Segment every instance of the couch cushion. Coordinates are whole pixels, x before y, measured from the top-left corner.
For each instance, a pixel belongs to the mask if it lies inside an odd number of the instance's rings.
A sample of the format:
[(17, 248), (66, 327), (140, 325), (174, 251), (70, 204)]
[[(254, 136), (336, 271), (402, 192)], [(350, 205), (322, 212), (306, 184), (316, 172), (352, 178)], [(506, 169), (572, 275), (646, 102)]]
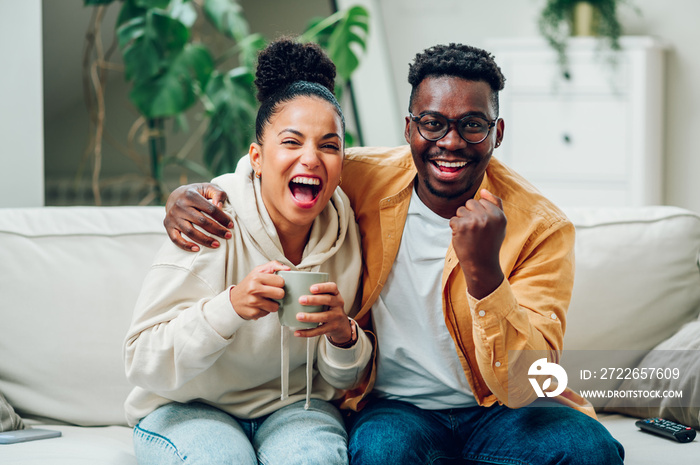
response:
[(631, 368), (635, 367), (645, 352), (672, 335), (685, 323), (696, 318), (700, 309), (700, 271), (698, 262), (700, 251), (700, 216), (684, 209), (667, 206), (632, 208), (570, 208), (565, 211), (576, 227), (576, 272), (572, 299), (568, 313), (564, 345), (565, 350), (615, 350), (614, 363)]
[(123, 403), (130, 389), (125, 377), (122, 356), (122, 344), (130, 323), (133, 307), (145, 275), (158, 249), (166, 239), (162, 223), (163, 211), (161, 207), (58, 207), (29, 209), (0, 209), (0, 284), (2, 298), (0, 305), (0, 389), (20, 415), (45, 417), (80, 425), (102, 425), (125, 424)]
[(687, 324), (672, 337), (662, 342), (644, 357), (639, 367), (652, 369), (661, 368), (678, 370), (678, 377), (674, 376), (672, 371), (667, 372), (672, 376), (658, 376), (626, 379), (620, 386), (620, 390), (649, 391), (661, 392), (672, 391), (680, 392), (681, 396), (673, 397), (630, 399), (612, 399), (603, 409), (608, 412), (616, 412), (642, 418), (657, 417), (673, 420), (700, 430), (700, 321), (696, 320)]
[(61, 437), (7, 445), (0, 445), (0, 462), (4, 465), (76, 465), (80, 464), (89, 465), (138, 465), (134, 454), (132, 438), (133, 429), (124, 426), (94, 427), (87, 428), (74, 426), (40, 424), (35, 427), (60, 431)]

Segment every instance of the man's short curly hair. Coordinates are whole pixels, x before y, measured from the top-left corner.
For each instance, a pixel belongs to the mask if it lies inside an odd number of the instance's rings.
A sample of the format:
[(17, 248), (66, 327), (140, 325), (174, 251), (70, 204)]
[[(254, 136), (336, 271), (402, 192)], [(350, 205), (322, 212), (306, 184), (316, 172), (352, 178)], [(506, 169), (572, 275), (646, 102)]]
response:
[(412, 106), (419, 84), (428, 77), (438, 77), (443, 76), (460, 78), (472, 81), (484, 81), (491, 87), (494, 106), (497, 114), (499, 109), (498, 100), (498, 93), (504, 88), (505, 78), (490, 52), (468, 45), (451, 43), (447, 45), (438, 45), (431, 47), (416, 55), (412, 64), (409, 65), (408, 81), (412, 87), (409, 103), (409, 111)]

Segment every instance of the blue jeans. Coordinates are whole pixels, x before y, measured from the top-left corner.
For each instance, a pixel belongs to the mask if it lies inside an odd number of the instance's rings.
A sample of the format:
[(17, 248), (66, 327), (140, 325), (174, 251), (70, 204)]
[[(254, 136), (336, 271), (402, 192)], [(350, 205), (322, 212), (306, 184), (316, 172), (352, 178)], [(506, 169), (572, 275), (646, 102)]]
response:
[(348, 420), (350, 465), (383, 465), (391, 463), (406, 465), (443, 464), (503, 464), (516, 465), (587, 464), (614, 465), (623, 463), (624, 452), (622, 447), (599, 422), (574, 409), (549, 403), (548, 407), (528, 407), (517, 409), (499, 406), (441, 410), (425, 410), (404, 402), (373, 398), (365, 408)]
[(144, 418), (134, 429), (134, 448), (139, 465), (200, 464), (205, 465), (310, 464), (347, 464), (347, 437), (342, 418), (337, 409), (328, 402), (312, 399), (309, 410), (304, 410), (304, 401), (289, 405), (269, 415), (252, 420), (241, 420), (211, 406), (200, 403), (171, 403), (159, 408)]

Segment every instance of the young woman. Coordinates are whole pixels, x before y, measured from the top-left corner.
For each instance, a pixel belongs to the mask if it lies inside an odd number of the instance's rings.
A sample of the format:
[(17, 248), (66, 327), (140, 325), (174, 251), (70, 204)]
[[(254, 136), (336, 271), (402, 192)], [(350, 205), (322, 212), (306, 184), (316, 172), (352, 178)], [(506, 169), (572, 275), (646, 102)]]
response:
[[(316, 46), (284, 39), (271, 44), (260, 53), (255, 82), (261, 104), (256, 123), (256, 141), (249, 148), (250, 165), (241, 162), (236, 172), (215, 180), (229, 195), (225, 210), (234, 220), (233, 236), (216, 249), (204, 248), (196, 254), (184, 252), (168, 240), (158, 255), (144, 283), (125, 344), (126, 373), (135, 388), (126, 401), (127, 419), (134, 428), (135, 451), (140, 464), (180, 463), (185, 459), (204, 464), (240, 464), (347, 463), (347, 438), (340, 412), (330, 403), (361, 380), (371, 354), (371, 344), (363, 332), (347, 315), (353, 312), (361, 270), (360, 240), (354, 216), (344, 193), (338, 188), (344, 151), (344, 116), (332, 92), (335, 73), (334, 63)], [(316, 329), (296, 330), (288, 342), (289, 367), (280, 361), (282, 328), (276, 315), (278, 299), (284, 297), (284, 279), (275, 272), (286, 269), (328, 272), (331, 281), (312, 287), (310, 295), (299, 298), (303, 305), (327, 305), (326, 312), (299, 314), (300, 321), (321, 323)], [(283, 375), (286, 389), (281, 394)]]

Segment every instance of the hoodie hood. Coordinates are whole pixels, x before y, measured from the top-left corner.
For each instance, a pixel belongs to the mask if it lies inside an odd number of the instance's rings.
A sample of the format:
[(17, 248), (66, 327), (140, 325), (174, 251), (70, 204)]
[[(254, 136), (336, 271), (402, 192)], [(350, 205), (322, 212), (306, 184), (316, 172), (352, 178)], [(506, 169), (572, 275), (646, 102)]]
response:
[[(252, 170), (242, 171), (240, 165), (236, 172), (216, 178), (216, 183), (226, 191), (231, 206), (229, 214), (237, 216), (251, 241), (261, 253), (272, 260), (276, 260), (295, 270), (316, 271), (342, 248), (350, 226), (355, 227), (353, 214), (349, 207), (349, 201), (340, 188), (336, 189), (325, 208), (312, 224), (308, 243), (303, 253), (302, 260), (298, 265), (294, 265), (285, 257), (277, 231), (264, 205), (261, 190), (261, 180), (255, 177)], [(256, 199), (252, 203), (249, 199)]]

